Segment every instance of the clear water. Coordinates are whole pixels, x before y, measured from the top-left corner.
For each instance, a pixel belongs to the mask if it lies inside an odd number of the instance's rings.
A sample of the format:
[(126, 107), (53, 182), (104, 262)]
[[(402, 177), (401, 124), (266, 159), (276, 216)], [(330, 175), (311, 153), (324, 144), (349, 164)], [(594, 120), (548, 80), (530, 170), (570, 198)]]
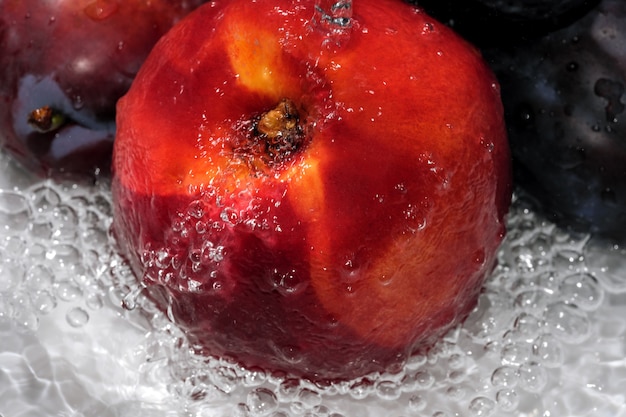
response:
[(121, 417), (259, 417), (327, 417), (578, 416), (626, 416), (626, 249), (592, 241), (586, 236), (570, 235), (538, 217), (528, 202), (517, 196), (509, 220), (509, 235), (501, 250), (499, 266), (484, 287), (479, 305), (469, 318), (424, 355), (414, 357), (399, 375), (377, 375), (324, 388), (256, 370), (245, 370), (219, 360), (195, 357), (186, 348), (182, 334), (137, 293), (133, 278), (116, 254), (109, 233), (111, 206), (107, 182), (84, 185), (36, 180), (21, 170), (0, 153), (0, 417), (76, 416)]

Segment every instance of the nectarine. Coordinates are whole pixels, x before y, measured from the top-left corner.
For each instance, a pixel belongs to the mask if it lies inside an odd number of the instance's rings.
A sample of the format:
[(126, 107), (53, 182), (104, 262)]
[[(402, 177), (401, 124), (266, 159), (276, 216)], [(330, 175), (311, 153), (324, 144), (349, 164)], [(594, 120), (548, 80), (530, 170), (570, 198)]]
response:
[(165, 35), (147, 59), (127, 95), (119, 102), (113, 164), (114, 231), (121, 249), (150, 296), (188, 335), (193, 345), (206, 354), (228, 357), (245, 364), (319, 380), (347, 379), (373, 372), (396, 369), (412, 351), (432, 342), (471, 312), (485, 277), (492, 270), (497, 249), (506, 231), (503, 222), (510, 200), (510, 162), (498, 84), (477, 51), (450, 30), (414, 7), (397, 0), (358, 0), (353, 7), (341, 2), (327, 9), (309, 0), (229, 0), (203, 5)]

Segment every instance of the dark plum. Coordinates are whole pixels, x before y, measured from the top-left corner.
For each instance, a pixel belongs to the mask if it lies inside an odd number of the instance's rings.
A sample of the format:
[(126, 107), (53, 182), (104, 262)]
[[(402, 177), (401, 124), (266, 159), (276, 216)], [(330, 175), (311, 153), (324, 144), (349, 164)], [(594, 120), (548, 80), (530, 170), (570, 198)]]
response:
[(537, 198), (549, 216), (561, 223), (579, 230), (626, 242), (626, 3), (622, 0), (603, 0), (593, 11), (568, 27), (547, 35), (539, 40), (522, 46), (486, 50), (485, 53), (500, 80), (517, 180), (519, 184)]
[(597, 0), (448, 0), (410, 0), (426, 10), (434, 17), (451, 26), (467, 39), (480, 46), (487, 45), (491, 46), (536, 37), (566, 26), (581, 17), (600, 2)]
[(115, 108), (117, 101), (128, 89), (141, 64), (158, 39), (185, 15), (204, 1), (200, 0), (157, 0), (149, 2), (141, 0), (0, 0), (0, 141), (4, 147), (28, 168), (42, 175), (53, 176), (66, 172), (81, 175), (97, 170), (108, 170), (115, 131)]

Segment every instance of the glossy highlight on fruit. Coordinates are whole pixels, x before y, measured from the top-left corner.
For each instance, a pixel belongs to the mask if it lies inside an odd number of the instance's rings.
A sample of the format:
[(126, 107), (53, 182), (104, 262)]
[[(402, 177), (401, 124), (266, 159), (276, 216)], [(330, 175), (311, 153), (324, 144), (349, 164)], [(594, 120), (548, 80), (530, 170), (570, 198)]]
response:
[(621, 242), (626, 241), (626, 56), (626, 3), (618, 0), (603, 0), (597, 7), (583, 18), (565, 28), (547, 35), (536, 41), (511, 47), (494, 48), (485, 51), (501, 83), (512, 152), (515, 160), (517, 183), (537, 198), (544, 212), (553, 220), (568, 228)]
[(498, 85), (476, 49), (420, 10), (397, 0), (364, 0), (326, 5), (309, 1), (267, 0), (229, 0), (201, 6), (159, 41), (140, 71), (129, 92), (119, 102), (113, 163), (114, 235), (148, 296), (182, 328), (199, 352), (233, 359), (243, 364), (318, 380), (350, 379), (370, 373), (396, 370), (413, 351), (425, 348), (472, 311), (484, 278), (491, 272), (497, 250), (505, 232), (503, 220), (511, 198), (510, 160)]
[(0, 143), (26, 167), (44, 176), (65, 173), (88, 174), (98, 170), (108, 171), (115, 132), (115, 108), (118, 98), (125, 93), (141, 64), (156, 41), (183, 16), (203, 2), (199, 0), (62, 0), (52, 1), (30, 0), (2, 0), (0, 4)]

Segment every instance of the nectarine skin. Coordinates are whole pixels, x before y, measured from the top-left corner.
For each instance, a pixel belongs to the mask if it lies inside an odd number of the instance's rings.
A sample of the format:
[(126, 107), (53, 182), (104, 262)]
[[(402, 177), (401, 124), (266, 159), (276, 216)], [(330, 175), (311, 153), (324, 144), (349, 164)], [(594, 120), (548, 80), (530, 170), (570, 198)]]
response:
[(393, 371), (415, 350), (426, 347), (466, 316), (474, 306), (484, 278), (491, 272), (498, 247), (505, 233), (503, 220), (510, 202), (511, 185), (509, 155), (497, 82), (475, 49), (418, 9), (396, 0), (360, 0), (355, 3), (351, 20), (329, 28), (312, 1), (270, 0), (231, 0), (203, 5), (168, 33), (155, 47), (126, 96), (119, 102), (113, 164), (114, 231), (121, 249), (150, 296), (187, 334), (193, 345), (206, 354), (228, 357), (244, 364), (318, 380), (349, 379), (372, 372)]

